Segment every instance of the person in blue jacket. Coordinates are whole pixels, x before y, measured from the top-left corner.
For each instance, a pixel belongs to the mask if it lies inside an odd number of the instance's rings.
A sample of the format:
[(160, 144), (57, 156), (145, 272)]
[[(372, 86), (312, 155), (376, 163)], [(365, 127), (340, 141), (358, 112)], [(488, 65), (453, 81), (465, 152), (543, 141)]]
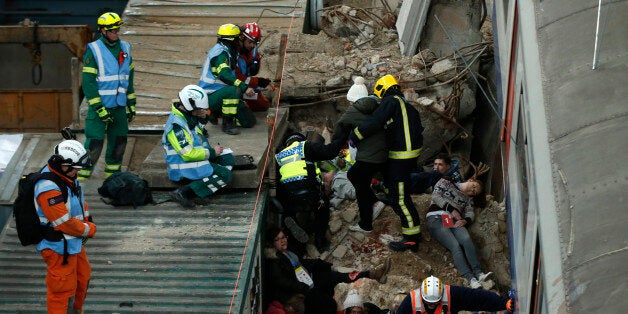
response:
[(171, 193), (171, 199), (186, 207), (194, 207), (196, 203), (200, 202), (220, 189), (226, 187), (232, 180), (232, 168), (235, 163), (235, 159), (231, 153), (223, 154), (223, 148), (219, 143), (213, 147), (209, 145), (207, 132), (204, 126), (207, 121), (208, 98), (205, 92), (199, 85), (188, 85), (179, 92), (179, 100), (172, 104), (171, 113), (165, 125), (162, 141), (169, 179), (178, 183), (185, 184)]

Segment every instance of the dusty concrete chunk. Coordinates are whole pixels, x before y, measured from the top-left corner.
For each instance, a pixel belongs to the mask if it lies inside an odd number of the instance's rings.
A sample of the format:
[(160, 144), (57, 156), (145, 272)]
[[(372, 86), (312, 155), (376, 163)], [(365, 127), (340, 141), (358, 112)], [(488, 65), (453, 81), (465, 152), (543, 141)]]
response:
[(346, 253), (348, 249), (348, 247), (344, 245), (340, 245), (333, 251), (332, 256), (335, 258), (341, 259)]
[(442, 82), (446, 81), (454, 77), (456, 73), (455, 70), (456, 64), (450, 59), (444, 59), (433, 64), (430, 70), (431, 73), (436, 76), (437, 79)]
[(342, 77), (336, 77), (331, 79), (327, 81), (326, 81), (325, 85), (328, 87), (337, 86), (342, 84), (344, 80)]
[(353, 210), (345, 210), (341, 215), (342, 219), (347, 222), (351, 224), (356, 217), (357, 215), (357, 212)]
[(330, 231), (334, 234), (338, 232), (341, 229), (342, 225), (342, 221), (339, 219), (334, 219), (329, 222)]

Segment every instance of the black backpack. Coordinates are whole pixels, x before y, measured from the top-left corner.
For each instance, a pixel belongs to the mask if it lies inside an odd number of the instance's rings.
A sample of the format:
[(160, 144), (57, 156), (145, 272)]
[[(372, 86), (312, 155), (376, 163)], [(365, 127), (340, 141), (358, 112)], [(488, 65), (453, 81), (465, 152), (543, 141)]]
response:
[(59, 231), (55, 231), (49, 221), (45, 226), (41, 224), (34, 202), (34, 186), (40, 180), (44, 179), (52, 181), (59, 186), (62, 193), (64, 202), (68, 199), (67, 185), (63, 180), (53, 173), (49, 172), (42, 173), (38, 172), (34, 172), (20, 178), (18, 185), (18, 195), (13, 205), (13, 214), (20, 243), (24, 246), (40, 243), (44, 239), (55, 242), (64, 239), (63, 233)]
[(98, 193), (109, 200), (101, 199), (107, 204), (115, 206), (131, 205), (135, 208), (140, 205), (144, 205), (148, 203), (153, 203), (153, 199), (151, 191), (148, 185), (147, 181), (132, 173), (126, 172), (118, 172), (113, 174), (105, 180), (100, 188), (98, 188)]

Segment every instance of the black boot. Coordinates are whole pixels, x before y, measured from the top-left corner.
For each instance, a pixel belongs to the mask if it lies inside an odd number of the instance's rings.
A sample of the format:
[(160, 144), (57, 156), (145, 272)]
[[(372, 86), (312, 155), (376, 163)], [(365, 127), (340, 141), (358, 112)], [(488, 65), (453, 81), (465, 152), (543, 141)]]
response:
[(223, 116), (223, 118), (222, 131), (227, 134), (232, 135), (236, 135), (240, 134), (240, 130), (236, 127), (235, 122), (235, 120), (233, 116)]
[(418, 252), (419, 243), (421, 238), (417, 235), (416, 237), (405, 237), (400, 241), (390, 242), (389, 244), (389, 248), (394, 251), (404, 251), (409, 249), (410, 250), (414, 252)]
[(188, 208), (192, 208), (196, 206), (194, 199), (196, 195), (192, 189), (188, 186), (183, 186), (171, 192), (170, 195), (171, 200), (175, 201), (182, 205), (183, 207)]

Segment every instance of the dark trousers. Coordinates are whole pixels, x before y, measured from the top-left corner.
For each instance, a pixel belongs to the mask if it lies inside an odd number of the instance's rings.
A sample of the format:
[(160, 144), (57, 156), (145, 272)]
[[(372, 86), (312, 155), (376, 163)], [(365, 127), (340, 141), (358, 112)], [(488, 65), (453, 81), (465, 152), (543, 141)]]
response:
[(358, 160), (348, 171), (347, 176), (354, 187), (358, 204), (360, 216), (359, 224), (362, 229), (367, 230), (372, 230), (373, 212), (373, 204), (378, 200), (370, 186), (371, 181), (374, 175), (379, 172), (383, 172), (386, 163), (371, 163)]
[(329, 199), (322, 191), (320, 185), (301, 185), (300, 182), (291, 182), (282, 186), (281, 201), (285, 211), (284, 213), (286, 217), (290, 216), (295, 218), (300, 227), (309, 233), (313, 233), (318, 242), (325, 241), (325, 234), (328, 228), (330, 216)]
[(407, 239), (418, 240), (420, 232), (420, 221), (418, 212), (412, 201), (409, 189), (410, 185), (410, 171), (416, 167), (416, 158), (412, 159), (389, 159), (387, 165), (386, 177), (384, 182), (389, 191), (389, 198), (394, 212), (400, 217), (402, 226), (402, 235)]

